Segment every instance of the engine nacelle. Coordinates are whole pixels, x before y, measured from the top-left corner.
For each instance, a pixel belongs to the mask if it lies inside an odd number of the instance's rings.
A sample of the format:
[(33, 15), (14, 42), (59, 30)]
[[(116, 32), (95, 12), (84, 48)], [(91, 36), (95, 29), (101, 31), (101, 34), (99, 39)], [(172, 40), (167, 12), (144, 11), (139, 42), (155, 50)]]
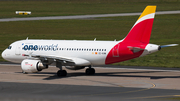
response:
[(73, 70), (77, 70), (84, 69), (86, 67), (84, 66), (64, 66), (68, 69)]
[(43, 65), (43, 64), (40, 60), (36, 60), (26, 59), (21, 62), (21, 67), (23, 71), (23, 72), (28, 73), (28, 72), (33, 73), (38, 72), (44, 69), (47, 69), (48, 67), (48, 65)]

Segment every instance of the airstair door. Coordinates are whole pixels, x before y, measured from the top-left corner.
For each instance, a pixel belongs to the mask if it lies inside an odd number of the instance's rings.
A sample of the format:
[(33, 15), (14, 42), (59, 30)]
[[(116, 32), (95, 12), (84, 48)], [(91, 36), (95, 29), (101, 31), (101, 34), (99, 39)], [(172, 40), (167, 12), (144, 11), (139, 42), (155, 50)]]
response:
[(17, 44), (15, 52), (15, 55), (20, 55), (21, 45), (21, 43), (20, 43), (18, 44)]

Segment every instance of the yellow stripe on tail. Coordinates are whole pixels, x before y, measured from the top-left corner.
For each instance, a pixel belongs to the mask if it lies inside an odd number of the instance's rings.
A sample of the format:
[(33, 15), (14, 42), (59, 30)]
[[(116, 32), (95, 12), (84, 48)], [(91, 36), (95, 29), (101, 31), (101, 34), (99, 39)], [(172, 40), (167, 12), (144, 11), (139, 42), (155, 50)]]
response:
[(143, 17), (149, 14), (154, 13), (155, 13), (156, 9), (156, 6), (147, 6), (144, 10), (142, 14), (141, 15), (138, 20)]

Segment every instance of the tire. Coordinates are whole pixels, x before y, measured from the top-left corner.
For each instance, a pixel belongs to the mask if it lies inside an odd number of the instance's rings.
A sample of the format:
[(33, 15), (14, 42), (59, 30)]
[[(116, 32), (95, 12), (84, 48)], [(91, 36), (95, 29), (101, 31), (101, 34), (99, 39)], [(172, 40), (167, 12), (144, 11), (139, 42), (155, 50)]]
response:
[(87, 68), (86, 70), (86, 74), (89, 75), (94, 75), (95, 73), (95, 69), (93, 68)]
[(59, 77), (63, 77), (67, 75), (67, 74), (66, 70), (59, 70), (57, 73), (58, 78)]

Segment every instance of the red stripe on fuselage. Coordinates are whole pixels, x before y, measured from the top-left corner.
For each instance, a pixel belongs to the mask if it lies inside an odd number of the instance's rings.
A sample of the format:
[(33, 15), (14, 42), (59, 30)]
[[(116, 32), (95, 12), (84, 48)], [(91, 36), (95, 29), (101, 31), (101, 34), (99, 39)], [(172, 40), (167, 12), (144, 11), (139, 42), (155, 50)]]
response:
[[(145, 50), (142, 50), (138, 52), (134, 53), (133, 51), (128, 48), (128, 46), (137, 47), (144, 49), (146, 49), (144, 48), (148, 45), (146, 44), (145, 44), (138, 42), (140, 43), (134, 43), (136, 42), (132, 43), (122, 42), (114, 46), (108, 54), (105, 61), (105, 64), (110, 64), (124, 61), (139, 57), (143, 52)], [(115, 50), (114, 47), (115, 47), (119, 44), (118, 53), (114, 53), (117, 52), (113, 50)], [(114, 55), (114, 54), (118, 54), (119, 55)]]
[(139, 23), (134, 26), (126, 37), (123, 41), (117, 44), (111, 49), (106, 58), (105, 63), (106, 64), (110, 64), (124, 61), (139, 57), (143, 52), (145, 50), (142, 50), (138, 52), (134, 52), (127, 47), (129, 46), (134, 47), (138, 47), (144, 49), (145, 49), (145, 48), (149, 42), (152, 28), (153, 20), (155, 19), (149, 19), (145, 20)]

